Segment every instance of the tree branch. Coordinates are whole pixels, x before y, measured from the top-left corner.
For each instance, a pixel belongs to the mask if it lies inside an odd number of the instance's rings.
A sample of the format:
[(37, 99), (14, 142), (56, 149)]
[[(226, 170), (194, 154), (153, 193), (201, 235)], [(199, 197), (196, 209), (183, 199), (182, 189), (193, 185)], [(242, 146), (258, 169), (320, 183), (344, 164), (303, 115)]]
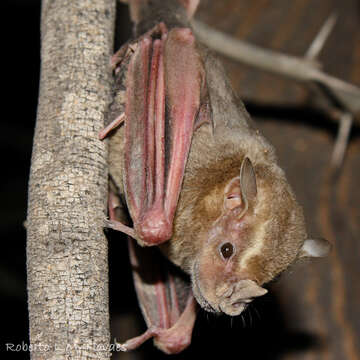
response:
[[(316, 62), (306, 59), (284, 54), (247, 43), (216, 30), (198, 21), (192, 21), (195, 33), (202, 42), (211, 48), (224, 55), (247, 64), (256, 68), (276, 74), (301, 82), (319, 84), (325, 91), (324, 95), (328, 97), (332, 97), (348, 111), (355, 115), (360, 112), (360, 88), (327, 74), (321, 70)], [(332, 93), (329, 96), (326, 92)]]
[(115, 10), (115, 0), (81, 0), (77, 1), (63, 0), (44, 0), (42, 4), (42, 59), (39, 102), (33, 149), (29, 189), (27, 228), (27, 250), (28, 294), (30, 321), (30, 341), (33, 348), (31, 359), (109, 359), (108, 272), (106, 239), (103, 233), (103, 224), (106, 214), (107, 184), (107, 143), (99, 141), (98, 134), (104, 123), (104, 115), (111, 96), (111, 76), (109, 68), (109, 60), (112, 53)]

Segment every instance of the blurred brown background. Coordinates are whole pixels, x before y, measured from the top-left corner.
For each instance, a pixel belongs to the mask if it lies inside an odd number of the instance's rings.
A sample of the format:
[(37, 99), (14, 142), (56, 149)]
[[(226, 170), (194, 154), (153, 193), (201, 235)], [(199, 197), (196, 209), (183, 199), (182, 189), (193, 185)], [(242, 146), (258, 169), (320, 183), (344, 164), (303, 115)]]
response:
[[(353, 360), (360, 359), (360, 194), (360, 127), (354, 127), (344, 165), (336, 184), (330, 186), (327, 178), (331, 154), (337, 129), (335, 125), (310, 106), (308, 89), (291, 82), (256, 70), (224, 58), (223, 60), (235, 90), (245, 102), (248, 110), (266, 136), (276, 147), (279, 159), (305, 211), (309, 234), (327, 237), (335, 246), (329, 259), (298, 265), (271, 286), (271, 293), (254, 302), (242, 317), (231, 319), (201, 312), (194, 331), (193, 346), (174, 358), (224, 358), (284, 360), (291, 359), (316, 359)], [(5, 93), (1, 140), (2, 165), (7, 175), (1, 175), (1, 223), (0, 282), (1, 316), (0, 349), (4, 351), (6, 342), (19, 344), (28, 342), (28, 329), (26, 293), (25, 231), (22, 224), (26, 216), (26, 193), (33, 129), (36, 114), (39, 68), (39, 24), (40, 0), (9, 0), (3, 2), (2, 21), (3, 47), (3, 77)], [(360, 86), (360, 2), (356, 0), (203, 0), (196, 17), (217, 29), (249, 42), (297, 56), (302, 56), (328, 16), (335, 11), (338, 15), (338, 21), (320, 56), (324, 71)], [(126, 243), (109, 239), (110, 270), (110, 295), (112, 335), (121, 341), (142, 331), (144, 326), (137, 304), (128, 263)], [(148, 342), (139, 351), (123, 354), (114, 353), (114, 359), (131, 359), (166, 358)], [(118, 10), (119, 42), (125, 41), (130, 34), (130, 27), (126, 5), (121, 5)], [(4, 359), (27, 359), (29, 352), (4, 352)]]
[[(351, 140), (340, 177), (335, 185), (328, 185), (327, 175), (336, 129), (328, 120), (310, 109), (307, 89), (292, 82), (261, 72), (227, 59), (223, 59), (230, 78), (236, 91), (247, 104), (248, 110), (257, 122), (265, 135), (275, 146), (280, 162), (284, 167), (300, 202), (304, 207), (309, 233), (314, 236), (324, 236), (334, 244), (334, 249), (328, 259), (298, 266), (273, 287), (273, 292), (276, 297), (286, 324), (282, 331), (307, 335), (311, 341), (296, 349), (289, 349), (275, 358), (288, 359), (360, 359), (360, 191), (360, 145), (359, 128), (353, 128)], [(236, 37), (264, 47), (302, 57), (322, 25), (331, 13), (336, 12), (338, 16), (337, 23), (324, 48), (319, 59), (326, 72), (360, 86), (360, 2), (356, 0), (337, 1), (333, 0), (243, 0), (213, 1), (203, 1), (197, 17), (216, 28)], [(280, 333), (277, 341), (282, 342)], [(272, 358), (264, 355), (258, 358)]]

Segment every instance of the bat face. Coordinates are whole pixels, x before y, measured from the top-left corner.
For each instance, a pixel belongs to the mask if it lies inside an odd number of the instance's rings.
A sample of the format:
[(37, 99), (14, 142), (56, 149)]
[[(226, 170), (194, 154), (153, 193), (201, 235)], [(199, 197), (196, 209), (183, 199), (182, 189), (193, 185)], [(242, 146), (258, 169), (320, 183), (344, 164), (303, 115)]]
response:
[(235, 177), (228, 182), (223, 190), (223, 197), (221, 214), (210, 226), (205, 234), (199, 254), (194, 261), (192, 274), (193, 292), (198, 301), (206, 310), (214, 312), (223, 312), (229, 315), (239, 315), (253, 298), (264, 294), (268, 291), (260, 287), (244, 265), (247, 250), (252, 240), (263, 230), (260, 223), (257, 227), (256, 220), (257, 190), (256, 175), (249, 159), (245, 158), (242, 163), (239, 177)]
[[(208, 227), (202, 235), (203, 239), (199, 241), (202, 245), (192, 265), (192, 278), (194, 295), (204, 309), (214, 312), (223, 312), (229, 315), (239, 315), (254, 298), (265, 294), (268, 291), (260, 286), (264, 281), (263, 276), (257, 268), (252, 268), (251, 263), (256, 257), (264, 255), (265, 248), (275, 246), (273, 242), (274, 234), (266, 236), (269, 232), (267, 225), (270, 218), (269, 208), (263, 205), (272, 199), (265, 199), (270, 189), (264, 189), (263, 181), (257, 181), (256, 172), (247, 156), (241, 163), (240, 176), (233, 178), (225, 184), (220, 192), (222, 196), (222, 202), (217, 202), (218, 209), (214, 208), (220, 215)], [(212, 190), (202, 206), (206, 207), (212, 195), (219, 197), (219, 193), (215, 194)], [(305, 234), (299, 234), (303, 239)]]

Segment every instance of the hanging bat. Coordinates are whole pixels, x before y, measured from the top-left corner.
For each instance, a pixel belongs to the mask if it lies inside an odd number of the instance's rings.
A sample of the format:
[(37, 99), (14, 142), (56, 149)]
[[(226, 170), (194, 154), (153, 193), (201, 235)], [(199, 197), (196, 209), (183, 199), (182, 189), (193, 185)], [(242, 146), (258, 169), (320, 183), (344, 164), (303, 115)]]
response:
[[(287, 181), (283, 172), (277, 164), (274, 149), (255, 128), (243, 105), (234, 95), (221, 65), (206, 49), (196, 42), (188, 22), (197, 5), (197, 1), (152, 1), (138, 0), (130, 3), (131, 14), (136, 23), (137, 39), (123, 47), (111, 58), (115, 72), (115, 99), (109, 113), (110, 124), (101, 132), (100, 137), (110, 136), (110, 158), (111, 192), (109, 198), (110, 227), (130, 235), (129, 244), (130, 256), (138, 299), (148, 327), (145, 333), (120, 345), (122, 350), (134, 349), (152, 336), (156, 345), (166, 353), (178, 353), (190, 344), (198, 304), (207, 311), (235, 316), (240, 314), (254, 298), (264, 295), (268, 291), (262, 286), (276, 277), (300, 258), (325, 256), (329, 249), (329, 243), (322, 239), (307, 239), (303, 214)], [(131, 220), (131, 227), (125, 215), (128, 210)]]

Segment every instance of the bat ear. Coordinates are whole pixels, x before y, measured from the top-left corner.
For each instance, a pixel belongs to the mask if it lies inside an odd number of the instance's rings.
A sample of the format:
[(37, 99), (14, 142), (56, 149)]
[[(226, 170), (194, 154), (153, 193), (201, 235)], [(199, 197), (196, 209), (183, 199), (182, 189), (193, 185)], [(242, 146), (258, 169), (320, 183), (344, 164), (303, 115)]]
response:
[(250, 160), (246, 157), (243, 161), (241, 165), (240, 172), (240, 177), (233, 178), (227, 186), (225, 190), (225, 208), (231, 210), (240, 206), (243, 206), (244, 212), (247, 210), (249, 202), (255, 199), (257, 192), (257, 188), (256, 181), (255, 172), (252, 165)]
[(257, 192), (257, 188), (255, 171), (249, 158), (247, 156), (243, 161), (241, 165), (240, 174), (240, 185), (242, 193), (243, 198), (248, 202), (250, 202), (256, 198)]
[(331, 243), (328, 241), (322, 238), (317, 238), (313, 239), (306, 239), (300, 251), (300, 253), (299, 257), (323, 257), (327, 256), (330, 251), (332, 247)]

